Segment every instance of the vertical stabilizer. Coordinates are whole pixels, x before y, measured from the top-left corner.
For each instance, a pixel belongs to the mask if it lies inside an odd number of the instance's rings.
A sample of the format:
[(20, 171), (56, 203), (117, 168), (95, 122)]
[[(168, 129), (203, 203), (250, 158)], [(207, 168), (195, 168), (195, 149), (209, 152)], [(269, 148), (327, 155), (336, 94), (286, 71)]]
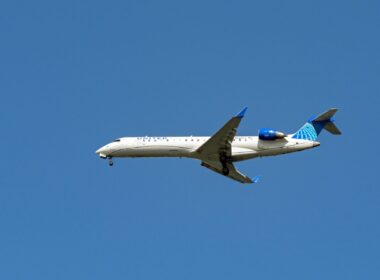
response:
[(341, 133), (334, 123), (333, 116), (339, 109), (333, 108), (319, 115), (308, 120), (303, 126), (291, 137), (297, 139), (301, 139), (313, 141), (317, 140), (318, 135), (320, 134), (323, 129), (325, 129), (329, 132), (335, 135), (340, 135)]

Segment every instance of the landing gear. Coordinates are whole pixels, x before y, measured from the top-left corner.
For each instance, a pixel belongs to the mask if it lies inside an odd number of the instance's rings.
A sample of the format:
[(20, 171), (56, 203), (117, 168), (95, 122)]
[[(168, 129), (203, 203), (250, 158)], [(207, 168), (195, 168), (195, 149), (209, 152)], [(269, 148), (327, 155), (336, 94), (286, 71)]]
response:
[(113, 166), (113, 164), (112, 157), (107, 158), (110, 160), (108, 162), (109, 166)]
[(224, 165), (227, 161), (227, 156), (223, 154), (221, 155), (220, 156), (220, 160)]
[(222, 170), (223, 175), (227, 176), (229, 173), (229, 168), (226, 166), (224, 166)]

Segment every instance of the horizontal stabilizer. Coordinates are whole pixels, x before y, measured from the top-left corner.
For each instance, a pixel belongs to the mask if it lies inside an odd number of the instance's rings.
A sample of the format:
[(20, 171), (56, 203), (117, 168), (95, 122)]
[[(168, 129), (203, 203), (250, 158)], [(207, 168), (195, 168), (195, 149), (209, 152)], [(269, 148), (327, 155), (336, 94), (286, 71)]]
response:
[(333, 122), (331, 122), (327, 123), (324, 127), (324, 129), (331, 133), (331, 134), (335, 135), (339, 135), (343, 134), (341, 132), (336, 126)]
[(319, 115), (313, 119), (311, 120), (316, 122), (329, 121), (331, 119), (338, 110), (339, 109), (333, 108)]

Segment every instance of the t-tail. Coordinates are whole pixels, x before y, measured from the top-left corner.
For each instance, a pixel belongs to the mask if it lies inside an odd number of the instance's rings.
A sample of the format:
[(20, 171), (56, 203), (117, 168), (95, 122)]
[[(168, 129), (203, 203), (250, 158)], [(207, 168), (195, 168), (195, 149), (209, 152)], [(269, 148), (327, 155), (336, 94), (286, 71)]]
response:
[(341, 133), (334, 123), (334, 119), (333, 118), (334, 114), (339, 110), (335, 108), (333, 108), (319, 115), (308, 120), (307, 123), (302, 126), (291, 138), (316, 141), (318, 136), (321, 132), (324, 129), (332, 134), (336, 135), (340, 135)]

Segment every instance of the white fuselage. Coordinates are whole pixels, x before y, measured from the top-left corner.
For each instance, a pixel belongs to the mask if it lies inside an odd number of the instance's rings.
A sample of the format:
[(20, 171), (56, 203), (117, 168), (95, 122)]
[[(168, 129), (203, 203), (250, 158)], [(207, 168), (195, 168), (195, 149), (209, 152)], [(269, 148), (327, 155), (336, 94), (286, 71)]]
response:
[[(210, 137), (201, 137), (192, 136), (188, 137), (128, 137), (120, 138), (104, 146), (95, 152), (103, 158), (122, 157), (185, 157), (203, 160), (200, 154), (196, 152), (199, 147), (207, 141)], [(231, 149), (232, 153), (231, 160), (234, 162), (264, 156), (271, 156), (300, 151), (321, 145), (318, 142), (298, 139), (294, 139), (290, 136), (283, 139), (270, 141), (266, 140), (261, 140), (256, 136), (236, 136), (231, 144)]]

